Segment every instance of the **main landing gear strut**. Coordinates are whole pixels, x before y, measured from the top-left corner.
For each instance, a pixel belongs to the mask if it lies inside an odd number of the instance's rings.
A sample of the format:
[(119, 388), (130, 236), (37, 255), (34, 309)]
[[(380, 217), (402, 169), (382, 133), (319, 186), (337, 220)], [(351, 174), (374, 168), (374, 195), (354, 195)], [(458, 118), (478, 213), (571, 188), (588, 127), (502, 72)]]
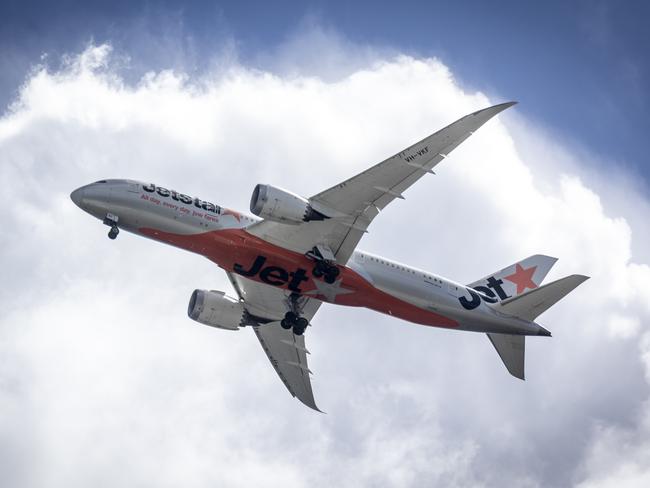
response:
[[(315, 262), (312, 274), (315, 278), (323, 278), (326, 283), (333, 284), (341, 272), (336, 263), (336, 259), (330, 249), (324, 246), (319, 245), (314, 247), (304, 255)], [(289, 310), (285, 315), (281, 322), (281, 326), (286, 330), (293, 329), (293, 333), (298, 336), (303, 334), (309, 324), (308, 320), (300, 315), (300, 307), (298, 303), (300, 296), (298, 293), (292, 293), (289, 297), (288, 302)]]
[(299, 315), (298, 306), (297, 302), (300, 296), (298, 293), (292, 293), (289, 298), (289, 303), (291, 310), (287, 312), (281, 322), (281, 327), (286, 330), (293, 329), (293, 333), (296, 335), (303, 335), (309, 323), (307, 319)]
[(340, 269), (337, 267), (334, 255), (328, 248), (321, 246), (316, 246), (305, 254), (307, 257), (315, 261), (315, 265), (312, 271), (313, 276), (317, 278), (323, 277), (323, 278), (326, 283), (333, 284), (336, 280), (340, 273)]

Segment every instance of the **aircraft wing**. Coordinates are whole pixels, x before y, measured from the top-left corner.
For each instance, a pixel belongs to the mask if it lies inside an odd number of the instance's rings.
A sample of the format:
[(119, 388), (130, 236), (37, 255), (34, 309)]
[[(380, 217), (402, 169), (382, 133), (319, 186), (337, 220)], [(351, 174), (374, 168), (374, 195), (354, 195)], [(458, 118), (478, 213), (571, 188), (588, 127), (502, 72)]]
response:
[[(288, 295), (284, 290), (255, 282), (233, 273), (227, 274), (240, 298), (244, 301), (246, 310), (255, 317), (271, 320), (271, 322), (252, 327), (271, 363), (282, 381), (293, 396), (298, 398), (302, 403), (315, 410), (320, 411), (316, 405), (313, 395), (310, 379), (311, 372), (308, 367), (307, 360), (308, 351), (305, 346), (305, 335), (297, 336), (292, 331), (281, 328), (280, 321), (288, 309)], [(313, 317), (322, 303), (318, 300), (304, 296), (300, 298), (301, 315), (310, 321)]]
[(370, 224), (380, 211), (397, 198), (403, 198), (402, 193), (423, 176), (428, 173), (455, 148), (492, 117), (517, 102), (508, 102), (477, 111), (464, 117), (380, 163), (349, 179), (310, 198), (309, 203), (316, 210), (330, 217), (325, 220), (308, 222), (298, 225), (290, 225), (264, 220), (247, 228), (248, 232), (280, 246), (302, 253), (309, 251), (317, 244), (329, 246), (340, 265), (346, 263)]

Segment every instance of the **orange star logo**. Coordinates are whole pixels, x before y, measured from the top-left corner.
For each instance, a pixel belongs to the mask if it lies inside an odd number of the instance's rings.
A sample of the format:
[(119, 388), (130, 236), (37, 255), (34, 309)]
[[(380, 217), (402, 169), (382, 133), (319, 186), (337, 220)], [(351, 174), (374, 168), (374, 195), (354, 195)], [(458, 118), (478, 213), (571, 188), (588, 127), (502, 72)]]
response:
[(533, 282), (532, 277), (536, 270), (537, 266), (532, 267), (525, 270), (521, 265), (517, 263), (515, 273), (510, 275), (503, 278), (514, 283), (517, 287), (517, 296), (523, 292), (528, 288), (532, 289), (537, 288), (537, 285)]
[(241, 214), (238, 213), (238, 212), (228, 209), (226, 209), (224, 208), (221, 214), (223, 216), (229, 215), (233, 216), (239, 223), (241, 220)]

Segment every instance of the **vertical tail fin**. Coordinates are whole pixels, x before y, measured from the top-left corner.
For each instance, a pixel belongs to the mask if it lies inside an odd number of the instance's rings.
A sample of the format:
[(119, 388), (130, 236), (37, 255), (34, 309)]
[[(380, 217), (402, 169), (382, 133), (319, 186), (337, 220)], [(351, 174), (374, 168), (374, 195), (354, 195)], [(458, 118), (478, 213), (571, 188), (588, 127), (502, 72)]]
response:
[(468, 287), (472, 288), (480, 292), (487, 297), (492, 298), (494, 302), (501, 301), (521, 294), (530, 289), (534, 289), (540, 286), (543, 280), (557, 260), (557, 258), (538, 254), (527, 258), (489, 275), (468, 285)]

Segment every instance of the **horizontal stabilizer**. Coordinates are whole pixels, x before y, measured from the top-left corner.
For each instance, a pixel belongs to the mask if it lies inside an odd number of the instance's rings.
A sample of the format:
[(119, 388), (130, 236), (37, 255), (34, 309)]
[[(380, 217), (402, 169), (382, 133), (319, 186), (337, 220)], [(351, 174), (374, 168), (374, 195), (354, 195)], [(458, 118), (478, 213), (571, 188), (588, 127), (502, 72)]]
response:
[(520, 379), (524, 380), (525, 335), (516, 335), (496, 333), (487, 333), (488, 337), (495, 348), (507, 369), (512, 375)]
[(588, 279), (588, 276), (578, 275), (571, 275), (527, 292), (500, 302), (500, 311), (513, 316), (527, 320), (532, 321), (556, 303), (582, 283)]

